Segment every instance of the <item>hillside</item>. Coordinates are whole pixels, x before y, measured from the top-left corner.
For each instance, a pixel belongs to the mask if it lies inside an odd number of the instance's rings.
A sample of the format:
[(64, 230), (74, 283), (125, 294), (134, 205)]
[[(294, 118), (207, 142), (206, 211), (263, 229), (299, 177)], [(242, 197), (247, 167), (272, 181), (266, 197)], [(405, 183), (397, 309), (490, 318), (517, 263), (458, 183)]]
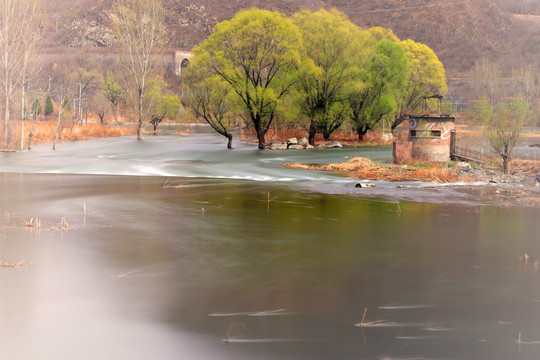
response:
[[(524, 60), (537, 58), (539, 49), (537, 39), (540, 34), (540, 22), (525, 16), (517, 17), (496, 1), (482, 0), (269, 0), (231, 0), (224, 2), (217, 0), (165, 0), (167, 11), (166, 25), (170, 35), (168, 47), (190, 48), (199, 44), (210, 34), (217, 23), (230, 18), (239, 10), (254, 7), (279, 11), (289, 15), (303, 9), (336, 8), (344, 12), (357, 24), (364, 27), (379, 26), (390, 28), (402, 39), (410, 38), (428, 45), (435, 50), (444, 64), (450, 77), (463, 75), (480, 57), (488, 57), (504, 64), (520, 63)], [(113, 46), (113, 38), (110, 32), (110, 8), (112, 0), (45, 0), (49, 15), (46, 24), (46, 46), (51, 47), (69, 46), (74, 47), (90, 46), (105, 47)], [(56, 33), (55, 15), (60, 15)]]

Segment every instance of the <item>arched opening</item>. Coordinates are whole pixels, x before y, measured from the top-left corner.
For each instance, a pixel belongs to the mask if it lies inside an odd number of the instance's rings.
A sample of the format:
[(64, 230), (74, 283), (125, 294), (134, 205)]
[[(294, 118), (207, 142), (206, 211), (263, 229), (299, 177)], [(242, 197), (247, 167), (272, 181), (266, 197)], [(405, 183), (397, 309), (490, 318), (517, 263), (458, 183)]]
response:
[(189, 59), (185, 58), (184, 58), (181, 63), (181, 69), (187, 68), (189, 65)]

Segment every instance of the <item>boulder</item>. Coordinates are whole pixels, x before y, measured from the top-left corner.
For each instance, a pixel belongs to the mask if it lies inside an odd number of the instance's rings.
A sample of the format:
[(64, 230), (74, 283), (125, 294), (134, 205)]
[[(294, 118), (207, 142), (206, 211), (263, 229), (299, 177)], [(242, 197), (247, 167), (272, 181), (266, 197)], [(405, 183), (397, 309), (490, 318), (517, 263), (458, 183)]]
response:
[(296, 144), (292, 144), (294, 145), (290, 145), (289, 144), (288, 149), (304, 149), (304, 146)]
[(471, 170), (472, 169), (470, 164), (465, 162), (461, 162), (456, 165), (456, 171), (459, 172), (470, 172)]
[(327, 147), (326, 144), (322, 143), (320, 144), (319, 144), (315, 147), (318, 149), (325, 149)]
[(327, 146), (330, 148), (342, 148), (341, 142), (340, 144), (338, 141), (336, 141)]
[(287, 140), (287, 144), (290, 145), (297, 145), (298, 143), (298, 142), (297, 138), (296, 138), (292, 137), (294, 138), (290, 138)]
[(306, 137), (302, 137), (298, 142), (298, 144), (303, 146), (306, 147), (309, 145), (309, 142), (307, 138)]
[(308, 144), (308, 145), (305, 146), (305, 149), (314, 149), (314, 147), (313, 146)]
[(269, 147), (272, 150), (283, 150), (287, 149), (287, 144), (282, 142), (272, 142)]
[(357, 188), (374, 188), (375, 186), (375, 184), (373, 183), (358, 183), (354, 186)]

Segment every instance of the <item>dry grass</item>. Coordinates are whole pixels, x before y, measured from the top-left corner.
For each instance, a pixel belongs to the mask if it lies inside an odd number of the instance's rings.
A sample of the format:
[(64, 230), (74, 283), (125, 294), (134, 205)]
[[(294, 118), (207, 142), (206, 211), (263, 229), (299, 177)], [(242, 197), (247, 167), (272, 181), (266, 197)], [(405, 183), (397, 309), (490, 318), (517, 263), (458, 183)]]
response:
[(320, 166), (316, 166), (293, 163), (284, 165), (289, 167), (314, 170), (324, 170), (344, 173), (353, 178), (371, 180), (400, 181), (418, 181), (444, 183), (450, 182), (479, 180), (478, 179), (460, 175), (457, 174), (455, 169), (446, 167), (446, 164), (430, 164), (424, 168), (419, 168), (395, 165), (384, 165), (375, 163), (367, 158), (356, 157), (345, 163), (328, 164)]
[[(60, 131), (58, 142), (67, 141), (75, 141), (86, 140), (94, 138), (109, 137), (115, 137), (127, 135), (132, 135), (136, 133), (136, 127), (113, 126), (109, 126), (98, 123), (91, 123), (87, 124), (76, 124), (73, 126), (67, 123), (61, 132)], [(38, 121), (31, 141), (31, 145), (42, 143), (52, 143), (57, 125), (56, 121)], [(20, 122), (14, 120), (10, 127), (10, 143), (7, 149), (20, 149)], [(30, 121), (25, 122), (24, 139), (24, 147), (28, 148), (28, 135), (34, 127), (34, 123)]]
[(517, 174), (534, 175), (540, 172), (540, 160), (529, 160), (519, 159), (515, 159), (510, 162), (510, 170), (512, 174)]
[(24, 262), (14, 263), (7, 263), (0, 260), (0, 268), (24, 268), (28, 266), (29, 265)]
[[(382, 133), (377, 131), (369, 133), (363, 141), (359, 141), (357, 134), (351, 131), (340, 131), (338, 130), (333, 133), (330, 140), (325, 141), (320, 133), (315, 136), (315, 145), (322, 143), (332, 143), (330, 142), (338, 141), (344, 145), (350, 146), (371, 145), (375, 146), (386, 145), (392, 145), (392, 140), (386, 141), (381, 138)], [(288, 139), (293, 137), (299, 139), (303, 137), (308, 137), (308, 132), (302, 129), (282, 129), (278, 130), (270, 129), (266, 135), (266, 142), (276, 141), (280, 141), (284, 142)], [(243, 141), (257, 141), (256, 133), (251, 129), (243, 129), (241, 139)]]

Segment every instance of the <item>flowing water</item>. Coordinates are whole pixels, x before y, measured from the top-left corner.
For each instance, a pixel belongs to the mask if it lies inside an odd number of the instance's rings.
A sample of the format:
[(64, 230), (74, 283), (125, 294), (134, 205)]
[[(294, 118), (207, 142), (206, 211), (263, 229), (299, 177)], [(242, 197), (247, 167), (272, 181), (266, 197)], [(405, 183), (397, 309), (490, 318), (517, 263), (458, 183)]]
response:
[[(45, 144), (29, 152), (0, 154), (0, 260), (7, 264), (24, 263), (22, 268), (0, 268), (0, 359), (263, 359), (537, 359), (540, 348), (540, 210), (536, 208), (493, 206), (449, 188), (413, 183), (400, 190), (393, 183), (377, 182), (375, 189), (356, 189), (354, 180), (330, 173), (284, 168), (283, 162), (319, 163), (341, 161), (357, 155), (385, 161), (391, 157), (389, 148), (294, 151), (258, 151), (254, 144), (235, 142), (235, 150), (226, 151), (224, 139), (200, 130), (187, 137), (157, 136), (138, 141), (130, 137), (59, 144), (55, 153)], [(32, 227), (38, 217), (42, 229)]]

